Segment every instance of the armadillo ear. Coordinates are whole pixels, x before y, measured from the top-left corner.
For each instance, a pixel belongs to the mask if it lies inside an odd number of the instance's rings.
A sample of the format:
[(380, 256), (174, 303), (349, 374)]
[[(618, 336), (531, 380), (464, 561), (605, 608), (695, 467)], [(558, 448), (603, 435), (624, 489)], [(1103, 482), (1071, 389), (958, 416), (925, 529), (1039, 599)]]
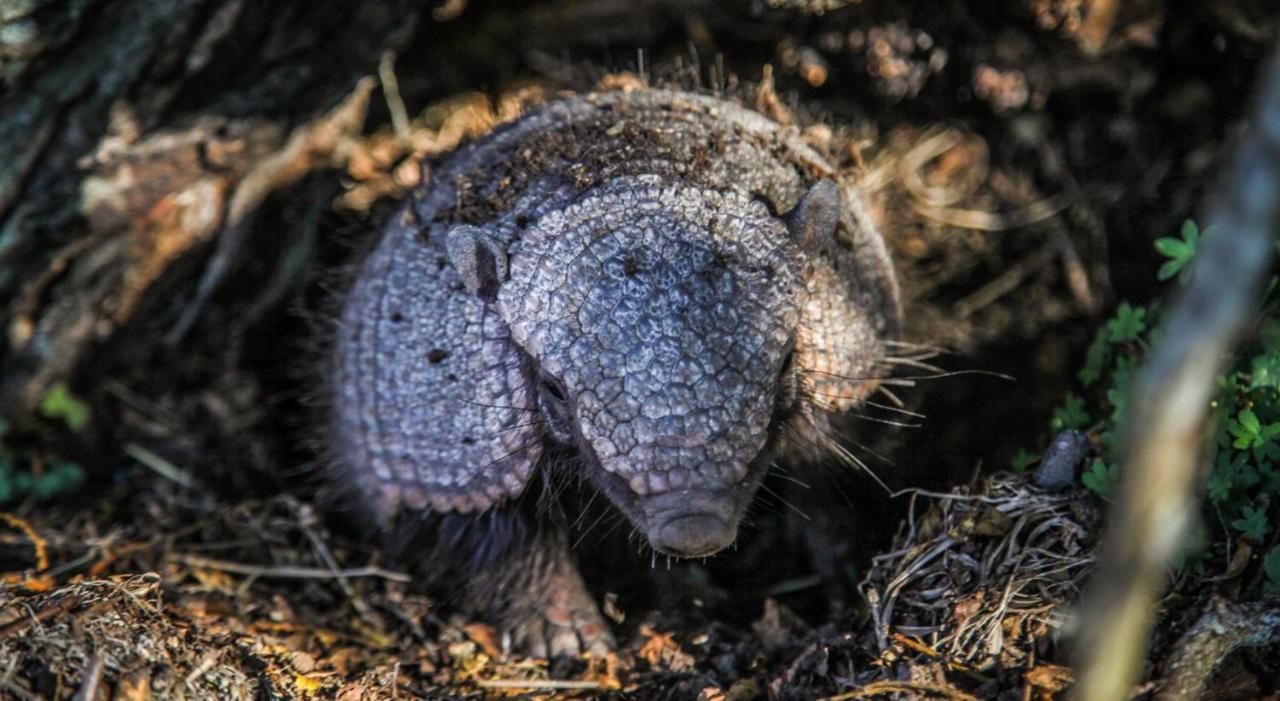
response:
[(899, 294), (892, 263), (884, 242), (856, 192), (844, 193), (828, 179), (814, 184), (788, 216), (789, 227), (808, 254), (812, 266), (807, 282), (810, 293), (803, 312), (802, 335), (796, 362), (807, 374), (815, 405), (829, 411), (847, 411), (874, 391), (889, 368), (886, 358), (888, 343), (897, 335), (900, 322)]
[(500, 286), (507, 273), (508, 262), (506, 253), (498, 242), (480, 228), (463, 224), (454, 227), (448, 232), (446, 245), (449, 258), (468, 291), (487, 302), (495, 301)]
[(811, 252), (818, 250), (833, 237), (839, 222), (843, 201), (840, 189), (834, 182), (828, 179), (822, 179), (815, 183), (805, 194), (794, 208), (783, 216), (793, 239), (804, 251)]

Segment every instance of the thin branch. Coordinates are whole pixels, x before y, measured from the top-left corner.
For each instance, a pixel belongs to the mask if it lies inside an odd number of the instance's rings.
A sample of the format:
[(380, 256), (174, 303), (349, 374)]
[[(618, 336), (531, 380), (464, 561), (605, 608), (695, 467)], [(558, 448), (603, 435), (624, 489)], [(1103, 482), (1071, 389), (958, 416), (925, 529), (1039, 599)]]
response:
[(945, 698), (955, 701), (977, 701), (977, 697), (950, 686), (922, 682), (885, 680), (873, 682), (853, 691), (847, 692), (833, 696), (826, 697), (821, 701), (847, 701), (851, 699), (859, 699), (892, 694), (900, 694), (907, 693), (916, 696)]
[(1235, 605), (1215, 596), (1206, 607), (1206, 611), (1178, 642), (1156, 697), (1157, 701), (1202, 698), (1215, 669), (1230, 653), (1242, 647), (1264, 647), (1280, 641), (1280, 601)]
[(334, 569), (291, 566), (263, 566), (233, 562), (184, 554), (174, 554), (167, 558), (189, 566), (265, 578), (296, 579), (323, 579), (327, 580), (362, 577), (376, 577), (395, 582), (406, 583), (412, 580), (409, 575), (373, 566), (332, 570)]
[(501, 679), (499, 680), (481, 680), (476, 682), (481, 688), (513, 690), (517, 689), (536, 690), (599, 690), (604, 688), (600, 682), (588, 681), (537, 679), (529, 680)]
[(1280, 54), (1276, 54), (1268, 67), (1249, 130), (1242, 138), (1206, 221), (1213, 234), (1204, 239), (1192, 280), (1172, 309), (1162, 341), (1153, 351), (1133, 390), (1120, 499), (1116, 504), (1106, 549), (1085, 609), (1081, 628), (1082, 676), (1075, 695), (1088, 701), (1127, 699), (1141, 669), (1160, 591), (1166, 583), (1166, 573), (1197, 513), (1198, 468), (1205, 450), (1204, 427), (1216, 379), (1228, 350), (1258, 306), (1258, 289), (1270, 264), (1280, 217)]

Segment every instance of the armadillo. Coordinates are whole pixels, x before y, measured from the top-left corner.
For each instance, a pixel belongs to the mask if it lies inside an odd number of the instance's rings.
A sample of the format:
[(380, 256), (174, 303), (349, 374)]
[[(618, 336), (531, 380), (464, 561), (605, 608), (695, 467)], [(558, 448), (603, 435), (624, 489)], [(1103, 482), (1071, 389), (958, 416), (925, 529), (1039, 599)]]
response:
[(806, 434), (825, 431), (830, 417), (860, 403), (886, 374), (886, 350), (900, 326), (899, 291), (886, 246), (853, 188), (841, 185), (835, 168), (801, 138), (800, 132), (726, 99), (694, 93), (645, 89), (592, 93), (551, 101), (451, 154), (404, 202), (359, 268), (344, 299), (328, 372), (331, 412), (327, 429), (335, 463), (355, 502), (381, 523), (412, 522), (429, 534), (411, 554), (471, 606), (492, 617), (516, 648), (532, 655), (608, 651), (614, 640), (576, 566), (563, 519), (528, 504), (556, 495), (534, 485), (575, 478), (604, 495), (656, 552), (681, 558), (707, 557), (734, 543), (742, 518), (772, 462), (803, 458)]

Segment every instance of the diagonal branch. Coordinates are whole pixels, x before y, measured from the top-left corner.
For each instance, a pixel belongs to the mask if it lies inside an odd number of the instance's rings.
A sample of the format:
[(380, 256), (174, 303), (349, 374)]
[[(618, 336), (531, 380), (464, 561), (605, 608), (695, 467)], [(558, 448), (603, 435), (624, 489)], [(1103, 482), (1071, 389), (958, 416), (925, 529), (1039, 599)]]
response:
[(1112, 516), (1107, 549), (1085, 609), (1081, 632), (1083, 676), (1077, 690), (1077, 698), (1096, 701), (1127, 698), (1140, 670), (1165, 574), (1197, 512), (1198, 468), (1204, 453), (1204, 426), (1217, 374), (1232, 344), (1256, 310), (1259, 286), (1269, 266), (1280, 216), (1280, 56), (1276, 54), (1266, 70), (1249, 129), (1238, 144), (1224, 182), (1209, 206), (1207, 223), (1215, 233), (1205, 239), (1191, 283), (1174, 305), (1161, 343), (1153, 351), (1132, 395), (1121, 497)]

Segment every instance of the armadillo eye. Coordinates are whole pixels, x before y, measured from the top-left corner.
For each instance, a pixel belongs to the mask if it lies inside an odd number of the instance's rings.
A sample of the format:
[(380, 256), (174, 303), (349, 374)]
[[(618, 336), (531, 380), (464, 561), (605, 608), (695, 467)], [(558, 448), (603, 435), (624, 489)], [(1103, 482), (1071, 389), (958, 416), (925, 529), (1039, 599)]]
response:
[(571, 444), (573, 439), (572, 428), (572, 410), (567, 399), (567, 394), (564, 387), (558, 380), (544, 375), (539, 382), (540, 390), (538, 398), (538, 403), (545, 421), (545, 426), (553, 438), (563, 444)]
[(558, 402), (562, 402), (566, 401), (566, 395), (559, 383), (551, 379), (544, 377), (541, 381), (542, 391)]

